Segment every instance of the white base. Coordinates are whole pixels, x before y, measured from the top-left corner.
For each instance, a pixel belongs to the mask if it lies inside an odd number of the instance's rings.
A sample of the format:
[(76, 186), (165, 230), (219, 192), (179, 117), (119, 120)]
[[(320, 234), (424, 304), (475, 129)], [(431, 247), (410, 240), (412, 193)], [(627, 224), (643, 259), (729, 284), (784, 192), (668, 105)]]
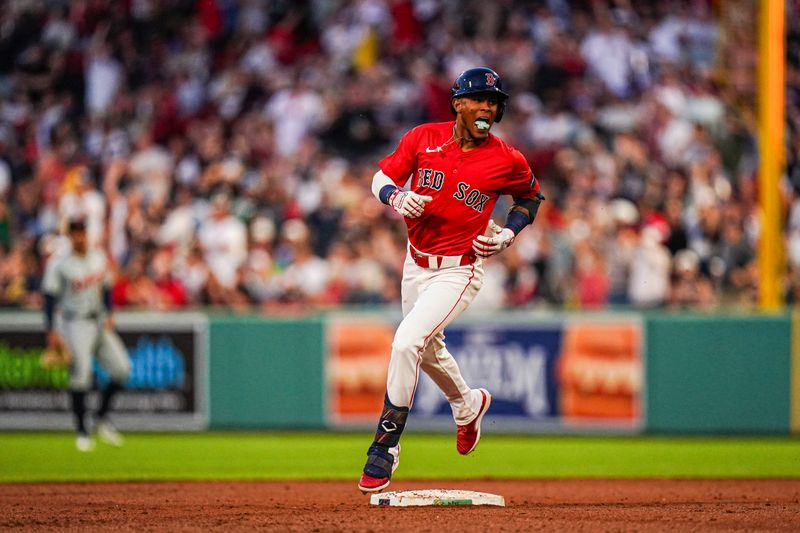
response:
[(439, 489), (401, 491), (373, 494), (370, 498), (371, 505), (386, 506), (468, 506), (481, 505), (506, 506), (503, 496), (493, 494), (463, 490)]

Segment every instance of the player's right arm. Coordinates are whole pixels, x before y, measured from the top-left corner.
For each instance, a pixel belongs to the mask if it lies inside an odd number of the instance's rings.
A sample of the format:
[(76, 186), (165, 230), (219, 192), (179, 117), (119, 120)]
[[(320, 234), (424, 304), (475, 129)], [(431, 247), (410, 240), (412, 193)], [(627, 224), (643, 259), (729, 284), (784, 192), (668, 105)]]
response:
[(405, 217), (412, 218), (417, 218), (423, 214), (426, 203), (432, 200), (432, 196), (420, 195), (412, 191), (403, 189), (395, 185), (394, 181), (381, 171), (383, 170), (378, 170), (373, 177), (372, 191), (376, 198), (380, 200), (384, 204), (392, 206), (398, 213)]
[(417, 218), (423, 214), (426, 204), (432, 200), (431, 196), (420, 195), (412, 191), (401, 188), (415, 169), (416, 161), (416, 147), (419, 128), (414, 128), (401, 138), (397, 150), (379, 162), (380, 169), (373, 175), (372, 190), (375, 197), (383, 203), (391, 206), (402, 216), (410, 218)]

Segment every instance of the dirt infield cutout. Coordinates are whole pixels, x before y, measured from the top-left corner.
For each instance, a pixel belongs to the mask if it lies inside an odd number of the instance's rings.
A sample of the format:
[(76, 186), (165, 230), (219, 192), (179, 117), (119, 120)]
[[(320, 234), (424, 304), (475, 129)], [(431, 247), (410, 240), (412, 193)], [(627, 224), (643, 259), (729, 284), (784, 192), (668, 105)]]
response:
[(556, 530), (615, 531), (800, 530), (800, 480), (514, 480), (426, 481), (396, 480), (391, 486), (392, 491), (443, 487), (496, 493), (505, 496), (506, 507), (428, 507), (400, 508), (371, 506), (368, 497), (358, 493), (355, 479), (351, 482), (241, 481), (18, 484), (0, 484), (0, 530), (146, 530), (193, 531), (204, 530), (323, 531), (386, 531), (388, 522), (391, 531), (503, 531)]

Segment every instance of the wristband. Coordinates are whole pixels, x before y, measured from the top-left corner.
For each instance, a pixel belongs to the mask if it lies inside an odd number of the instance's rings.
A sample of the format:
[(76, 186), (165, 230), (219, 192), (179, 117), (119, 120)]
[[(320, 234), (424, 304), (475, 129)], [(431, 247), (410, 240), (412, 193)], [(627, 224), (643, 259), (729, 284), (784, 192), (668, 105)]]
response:
[(506, 222), (505, 227), (511, 229), (515, 236), (519, 234), (525, 226), (527, 226), (530, 222), (528, 217), (519, 211), (512, 211), (508, 214)]
[(396, 191), (400, 189), (394, 185), (385, 185), (380, 189), (379, 194), (379, 198), (382, 203), (389, 205), (390, 201), (389, 202), (391, 195)]

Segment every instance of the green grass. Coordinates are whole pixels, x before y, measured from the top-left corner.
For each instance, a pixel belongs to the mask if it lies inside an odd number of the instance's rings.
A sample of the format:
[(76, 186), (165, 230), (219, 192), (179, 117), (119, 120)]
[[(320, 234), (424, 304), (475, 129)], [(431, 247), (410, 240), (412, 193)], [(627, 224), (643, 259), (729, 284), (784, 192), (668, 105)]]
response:
[[(194, 434), (128, 434), (125, 447), (117, 449), (99, 444), (94, 452), (83, 455), (74, 449), (73, 435), (65, 433), (0, 433), (0, 482), (51, 481), (227, 479), (356, 479), (363, 465), (365, 450), (371, 439), (369, 434), (305, 433), (241, 433), (213, 432)], [(474, 455), (462, 457), (456, 453), (453, 436), (410, 433), (404, 437), (401, 464), (394, 479), (477, 478), (577, 478), (600, 477), (619, 478), (686, 477), (709, 478), (747, 478), (800, 477), (800, 441), (787, 438), (743, 438), (571, 437), (486, 435)]]

